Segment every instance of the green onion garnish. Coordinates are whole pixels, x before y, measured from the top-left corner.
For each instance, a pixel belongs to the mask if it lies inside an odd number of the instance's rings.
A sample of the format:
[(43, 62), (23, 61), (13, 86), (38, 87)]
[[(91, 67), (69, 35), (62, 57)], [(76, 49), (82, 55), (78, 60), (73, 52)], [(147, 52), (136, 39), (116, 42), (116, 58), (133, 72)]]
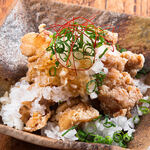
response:
[(96, 143), (101, 143), (105, 144), (105, 138), (101, 136), (97, 135), (96, 135), (93, 142)]
[(133, 122), (134, 124), (138, 124), (140, 121), (140, 119), (138, 115), (136, 115), (135, 117), (134, 115)]
[(83, 132), (85, 131), (79, 130), (78, 129), (76, 136), (77, 138), (78, 136), (78, 140), (84, 142), (85, 141), (87, 137), (87, 133)]
[(72, 127), (62, 134), (62, 136), (66, 135), (68, 132), (72, 130), (77, 128), (77, 125), (76, 125)]
[(119, 146), (125, 148), (127, 148), (127, 144), (124, 143), (124, 141), (119, 141)]
[[(86, 131), (88, 134), (91, 134), (92, 133), (92, 134), (95, 133), (97, 129), (96, 125), (92, 123), (91, 124), (88, 124), (88, 126), (86, 127), (87, 128)], [(89, 131), (89, 130), (92, 130), (92, 131)], [(92, 129), (91, 129), (92, 128)], [(89, 130), (88, 130), (89, 129)]]
[(104, 54), (105, 54), (108, 49), (107, 47), (99, 57), (100, 58), (102, 58)]
[(122, 48), (121, 50), (120, 48), (120, 53), (128, 51), (126, 50), (128, 49)]
[(149, 108), (145, 107), (146, 106), (142, 106), (138, 108), (140, 109), (140, 111), (144, 114), (148, 114), (150, 112)]
[(106, 136), (105, 139), (105, 144), (107, 144), (111, 145), (113, 143), (113, 139), (109, 136)]
[(122, 141), (123, 138), (121, 133), (123, 132), (121, 131), (118, 131), (114, 132), (113, 136), (113, 140), (117, 143), (120, 143), (118, 142)]
[(107, 114), (105, 117), (105, 123), (102, 125), (107, 128), (113, 127), (117, 127), (116, 126), (113, 122), (108, 121), (109, 117)]
[(138, 100), (141, 102), (150, 104), (150, 100), (148, 99), (149, 100), (142, 99)]
[(60, 66), (59, 65), (59, 62), (57, 60), (55, 63), (56, 67)]
[(100, 119), (101, 119), (102, 115), (101, 115), (96, 118), (91, 121), (96, 121)]
[[(96, 81), (94, 80), (90, 80), (86, 85), (86, 90), (89, 94), (94, 92), (96, 89)], [(92, 85), (93, 87), (90, 89), (90, 88)], [(93, 86), (93, 84), (94, 84), (94, 85)]]
[(102, 125), (107, 128), (113, 127), (117, 127), (116, 126), (114, 123), (110, 122), (106, 122)]
[(56, 76), (56, 68), (57, 67), (53, 66), (49, 69), (49, 75), (52, 76)]
[(131, 138), (128, 134), (129, 133), (125, 133), (123, 136), (123, 141), (128, 142), (132, 139)]

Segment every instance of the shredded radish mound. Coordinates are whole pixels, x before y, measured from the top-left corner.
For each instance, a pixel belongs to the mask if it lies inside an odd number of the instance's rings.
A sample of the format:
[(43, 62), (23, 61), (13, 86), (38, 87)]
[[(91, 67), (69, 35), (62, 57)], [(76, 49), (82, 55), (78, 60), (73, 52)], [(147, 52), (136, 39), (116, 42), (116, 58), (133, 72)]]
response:
[(68, 130), (60, 131), (59, 127), (56, 123), (52, 122), (48, 122), (47, 126), (46, 127), (42, 129), (41, 133), (43, 134), (41, 135), (46, 135), (47, 137), (60, 140), (60, 139), (64, 141), (67, 140), (71, 141), (75, 141), (79, 139), (75, 136), (77, 132), (75, 129), (72, 130), (63, 136), (62, 135)]

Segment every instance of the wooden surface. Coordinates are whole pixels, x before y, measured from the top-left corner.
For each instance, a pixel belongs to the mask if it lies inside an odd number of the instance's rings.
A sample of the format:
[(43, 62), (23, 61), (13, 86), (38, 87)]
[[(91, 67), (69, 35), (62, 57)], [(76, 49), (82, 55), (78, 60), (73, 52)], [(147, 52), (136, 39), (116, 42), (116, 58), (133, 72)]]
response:
[[(66, 3), (72, 3), (79, 4), (87, 6), (90, 6), (102, 9), (115, 11), (118, 12), (122, 12), (130, 14), (138, 15), (143, 16), (150, 16), (150, 1), (148, 0), (56, 0)], [(5, 135), (0, 134), (0, 150), (27, 150), (25, 149), (32, 150), (49, 150), (46, 148), (44, 148), (20, 141)], [(4, 20), (9, 13), (12, 8), (15, 4), (15, 0), (0, 0), (0, 26), (4, 21)]]
[[(150, 18), (150, 0), (55, 0), (61, 2), (68, 3), (81, 4), (79, 5), (89, 6), (97, 8), (104, 10), (109, 10), (117, 12), (130, 14), (135, 15), (143, 16), (147, 17), (149, 16)], [(0, 23), (1, 25), (4, 20), (4, 19), (7, 15), (14, 4), (14, 2), (17, 0), (0, 0)]]

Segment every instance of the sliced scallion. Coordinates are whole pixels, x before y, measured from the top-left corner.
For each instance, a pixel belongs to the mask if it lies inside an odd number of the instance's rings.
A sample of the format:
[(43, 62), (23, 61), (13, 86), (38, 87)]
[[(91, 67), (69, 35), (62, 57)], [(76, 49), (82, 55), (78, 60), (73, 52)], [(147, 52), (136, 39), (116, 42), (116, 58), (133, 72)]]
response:
[(96, 81), (94, 80), (90, 80), (86, 85), (86, 90), (89, 94), (94, 92), (96, 89)]
[(140, 121), (140, 119), (138, 115), (136, 115), (135, 117), (134, 115), (133, 122), (134, 124), (138, 124)]
[(132, 139), (131, 138), (128, 134), (129, 133), (125, 133), (123, 136), (123, 141), (128, 142)]
[(138, 108), (140, 109), (140, 111), (144, 114), (148, 114), (150, 112), (149, 108), (145, 107), (146, 106), (142, 106)]
[(77, 125), (76, 125), (72, 127), (62, 134), (62, 136), (66, 135), (68, 132), (72, 130), (77, 128)]
[(56, 68), (57, 67), (53, 66), (49, 69), (49, 75), (52, 76), (56, 76)]
[(100, 58), (102, 58), (107, 51), (108, 49), (107, 47), (99, 57)]
[(123, 137), (122, 136), (121, 131), (117, 131), (116, 132), (115, 131), (113, 135), (113, 139), (116, 143), (120, 143), (118, 142), (122, 141)]

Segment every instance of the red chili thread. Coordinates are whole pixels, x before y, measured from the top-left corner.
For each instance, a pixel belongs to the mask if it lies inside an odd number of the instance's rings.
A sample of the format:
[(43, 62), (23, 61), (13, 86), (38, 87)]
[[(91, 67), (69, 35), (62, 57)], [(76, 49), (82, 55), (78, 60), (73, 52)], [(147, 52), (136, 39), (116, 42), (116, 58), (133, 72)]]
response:
[[(107, 40), (104, 36), (98, 35), (98, 31), (97, 30), (103, 31), (107, 29), (112, 29), (113, 32), (115, 30), (114, 26), (107, 26), (107, 28), (100, 29), (103, 27), (98, 26), (97, 28), (95, 25), (91, 20), (93, 20), (96, 16), (92, 17), (94, 18), (89, 19), (82, 17), (77, 17), (72, 19), (68, 21), (66, 19), (61, 17), (63, 20), (67, 21), (67, 22), (61, 25), (62, 24), (53, 24), (48, 26), (50, 27), (46, 29), (48, 30), (53, 29), (56, 33), (54, 45), (54, 47), (56, 59), (63, 67), (68, 68), (68, 63), (70, 59), (70, 58), (72, 54), (73, 60), (73, 62), (74, 68), (70, 68), (68, 69), (75, 70), (76, 74), (78, 69), (80, 71), (88, 70), (91, 66), (88, 68), (76, 68), (75, 61), (75, 59), (73, 55), (73, 48), (76, 41), (81, 35), (82, 34), (86, 36), (86, 37), (90, 39), (93, 44), (94, 49), (96, 47), (97, 37), (100, 36), (108, 43), (113, 47), (113, 52), (114, 50), (113, 44), (112, 42)], [(62, 64), (60, 60), (59, 56), (57, 56), (56, 45), (56, 39), (61, 36), (61, 32), (63, 29), (67, 29), (67, 30), (64, 34), (64, 39), (67, 32), (68, 31), (70, 31), (72, 35), (72, 41), (69, 54), (69, 57), (67, 58), (66, 65)], [(88, 35), (83, 32), (87, 31), (91, 31), (88, 26), (88, 25), (93, 26), (95, 34), (95, 39), (93, 43), (93, 41)], [(81, 24), (74, 24), (75, 20), (79, 20), (77, 19), (83, 19), (85, 22)], [(95, 62), (95, 51), (94, 54), (93, 62)], [(76, 34), (73, 33), (77, 33), (75, 32), (80, 33), (80, 36), (79, 36)], [(77, 27), (81, 27), (82, 25), (82, 28), (81, 29), (77, 29)], [(73, 35), (75, 36), (75, 40), (73, 40)], [(51, 40), (49, 44), (50, 44), (52, 40)], [(75, 31), (74, 29), (75, 27)], [(84, 26), (86, 27), (83, 27)]]

